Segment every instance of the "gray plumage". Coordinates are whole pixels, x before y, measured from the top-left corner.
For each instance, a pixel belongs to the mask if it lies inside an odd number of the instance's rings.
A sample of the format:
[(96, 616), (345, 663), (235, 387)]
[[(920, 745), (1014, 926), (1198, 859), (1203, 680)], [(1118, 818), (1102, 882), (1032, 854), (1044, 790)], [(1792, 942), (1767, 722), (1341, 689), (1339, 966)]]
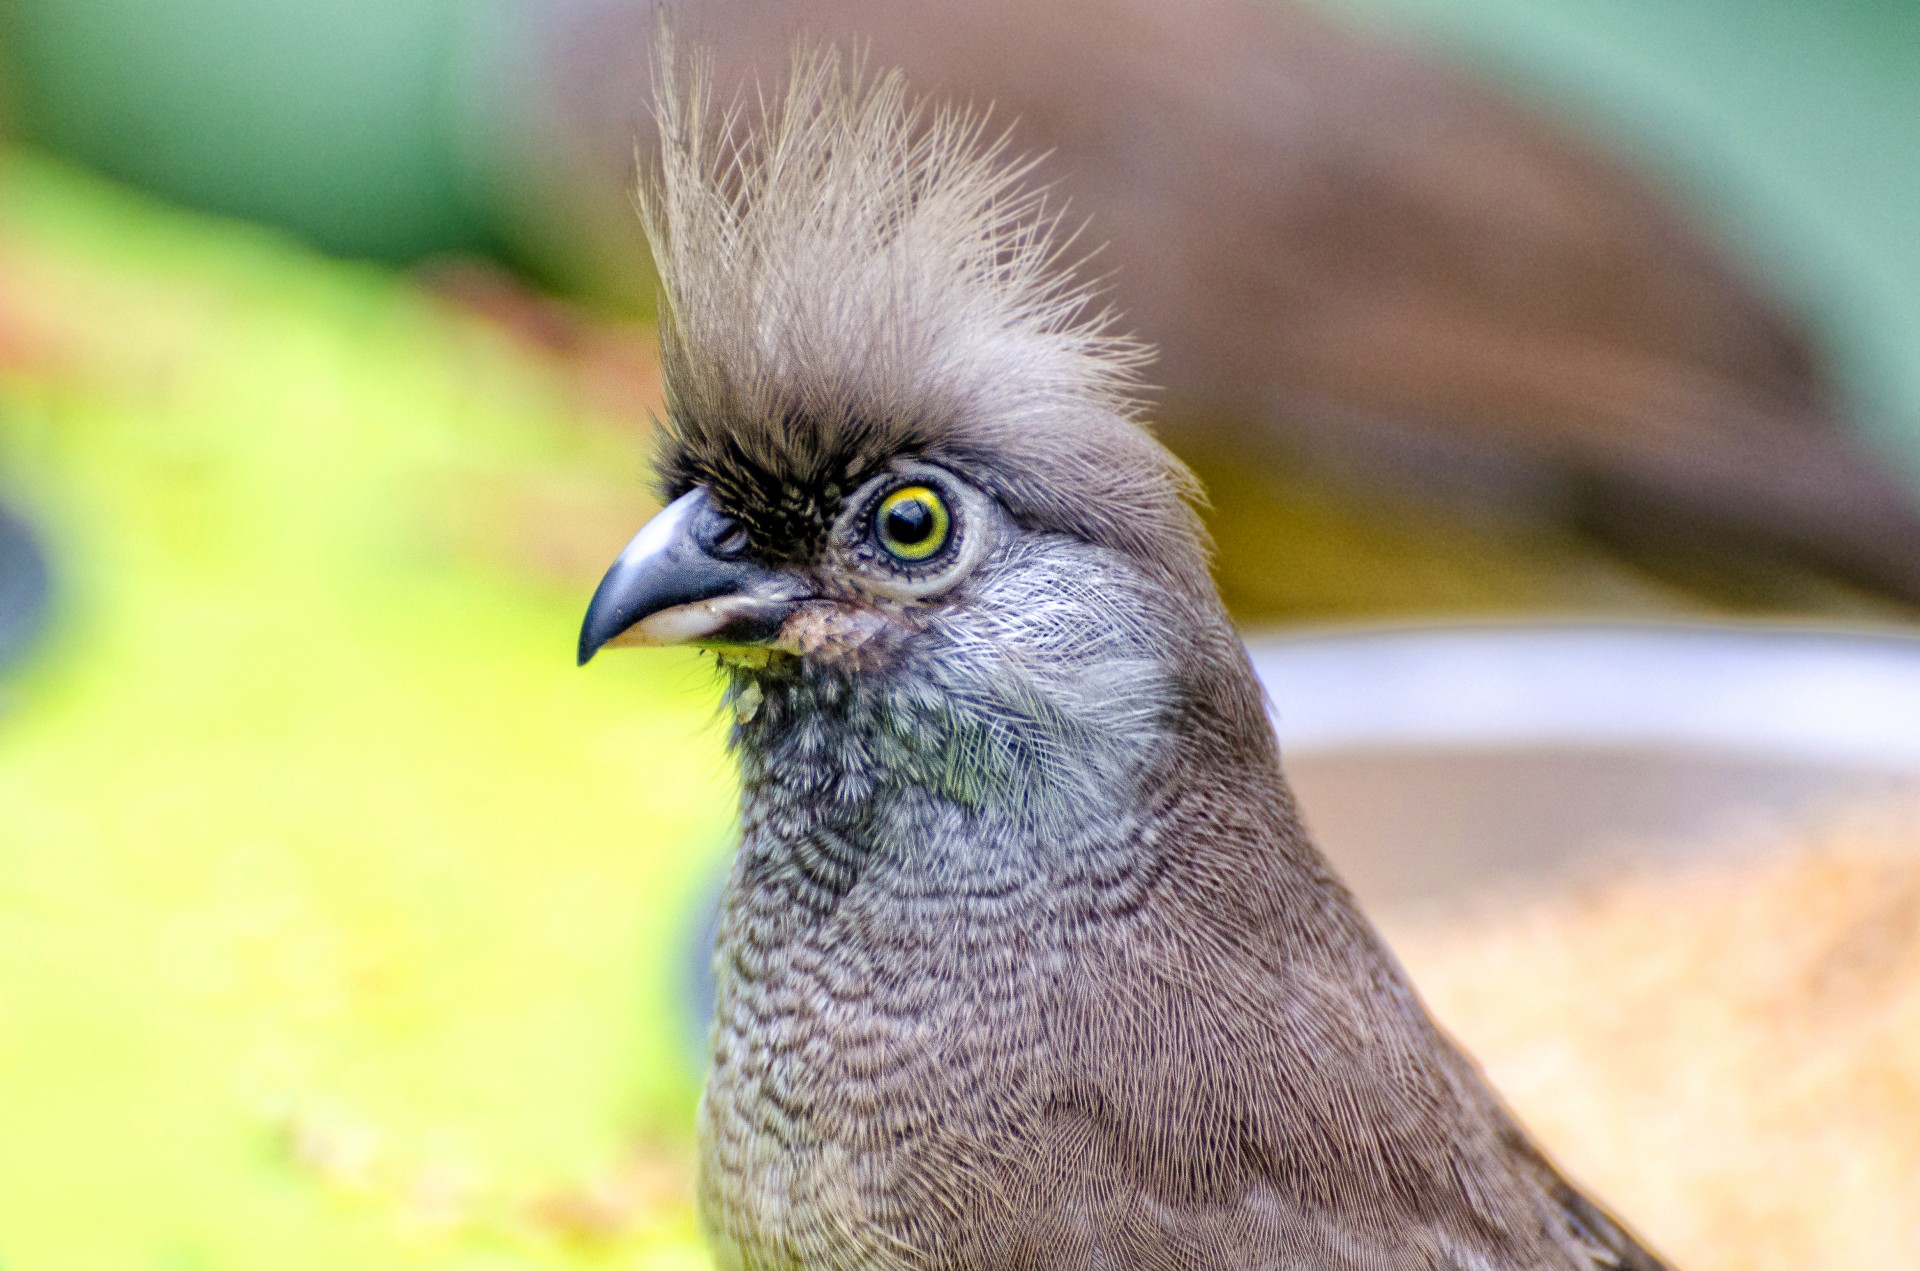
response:
[[(1060, 259), (1057, 236), (977, 117), (916, 110), (897, 77), (870, 78), (826, 52), (801, 58), (783, 101), (716, 118), (697, 72), (663, 61), (661, 167), (642, 199), (662, 275), (669, 427), (661, 466), (667, 495), (716, 519), (700, 541), (779, 592), (778, 631), (722, 652), (743, 779), (741, 847), (723, 906), (711, 1075), (701, 1113), (701, 1208), (723, 1267), (840, 1270), (896, 1268), (1650, 1271), (1662, 1263), (1560, 1177), (1425, 1011), (1396, 963), (1309, 840), (1282, 777), (1261, 694), (1210, 581), (1191, 479), (1137, 421), (1138, 348), (1116, 337)], [(876, 547), (876, 501), (907, 482), (937, 490), (953, 518), (944, 548), (919, 564)]]

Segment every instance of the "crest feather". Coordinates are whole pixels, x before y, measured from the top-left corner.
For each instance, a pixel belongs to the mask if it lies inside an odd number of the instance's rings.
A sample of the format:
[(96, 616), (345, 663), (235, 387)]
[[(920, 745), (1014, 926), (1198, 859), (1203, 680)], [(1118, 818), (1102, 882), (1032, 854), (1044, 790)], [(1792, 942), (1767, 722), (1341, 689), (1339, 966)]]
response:
[[(1030, 179), (1035, 161), (1012, 158), (1007, 133), (990, 134), (983, 112), (916, 103), (898, 71), (876, 75), (830, 46), (798, 49), (782, 95), (715, 112), (710, 61), (683, 57), (663, 27), (656, 75), (657, 167), (642, 181), (639, 203), (662, 283), (661, 336), (670, 414), (662, 472), (670, 489), (716, 483), (723, 498), (836, 498), (903, 453), (952, 462), (1030, 517), (1102, 539), (1165, 532), (1197, 540), (1190, 476), (1139, 426), (1138, 374), (1147, 349), (1119, 334), (1066, 253), (1073, 240)], [(1074, 482), (1074, 497), (1110, 495), (1107, 514), (1066, 511), (1064, 491), (1043, 488), (1050, 479)], [(1146, 514), (1130, 531), (1119, 519)]]

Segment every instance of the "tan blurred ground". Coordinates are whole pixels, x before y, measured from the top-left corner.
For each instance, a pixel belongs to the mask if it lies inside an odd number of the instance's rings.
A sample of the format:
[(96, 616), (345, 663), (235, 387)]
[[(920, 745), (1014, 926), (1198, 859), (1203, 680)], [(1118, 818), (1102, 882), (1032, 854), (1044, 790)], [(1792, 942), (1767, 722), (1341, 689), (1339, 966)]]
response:
[(1438, 1014), (1480, 1059), (1496, 1084), (1574, 1173), (1635, 1222), (1678, 1266), (1695, 1271), (1879, 1271), (1920, 1266), (1920, 798), (1753, 844), (1746, 860), (1640, 872), (1583, 894), (1397, 931), (1399, 947)]

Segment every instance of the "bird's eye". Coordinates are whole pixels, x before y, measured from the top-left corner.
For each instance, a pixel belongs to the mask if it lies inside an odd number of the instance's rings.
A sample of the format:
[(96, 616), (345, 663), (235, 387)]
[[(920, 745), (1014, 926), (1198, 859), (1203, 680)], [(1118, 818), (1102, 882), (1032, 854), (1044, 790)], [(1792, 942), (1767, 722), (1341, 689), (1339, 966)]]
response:
[(722, 559), (734, 559), (743, 554), (749, 545), (749, 537), (745, 528), (735, 521), (729, 520), (717, 528), (710, 551), (713, 555)]
[(874, 535), (882, 547), (895, 558), (907, 562), (926, 561), (942, 549), (951, 535), (951, 515), (941, 495), (927, 485), (909, 485), (894, 491), (881, 500), (874, 513)]

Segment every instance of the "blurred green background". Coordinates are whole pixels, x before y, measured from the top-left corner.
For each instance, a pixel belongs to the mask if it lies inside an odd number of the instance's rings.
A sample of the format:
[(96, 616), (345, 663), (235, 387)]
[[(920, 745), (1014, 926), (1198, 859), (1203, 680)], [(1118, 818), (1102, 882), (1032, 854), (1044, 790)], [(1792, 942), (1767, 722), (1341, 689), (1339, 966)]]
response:
[(620, 659), (584, 674), (570, 664), (581, 582), (648, 512), (635, 437), (577, 405), (537, 367), (382, 269), (327, 260), (278, 233), (175, 212), (34, 157), (0, 160), (0, 261), (8, 339), (0, 383), (0, 466), (6, 493), (41, 525), (60, 582), (51, 629), (0, 713), (0, 1266), (15, 1267), (302, 1267), (562, 1264), (613, 1239), (685, 1249), (683, 1141), (696, 1079), (680, 992), (692, 928), (729, 829), (729, 784), (704, 672), (690, 658)]
[[(564, 284), (570, 267), (527, 233), (509, 198), (513, 83), (503, 72), (520, 12), (493, 0), (347, 0), (328, 6), (229, 0), (4, 0), (0, 13), (12, 147), (0, 151), (0, 500), (34, 523), (54, 574), (53, 606), (37, 650), (0, 685), (0, 1268), (698, 1266), (684, 1182), (697, 1069), (685, 1000), (688, 949), (729, 836), (731, 789), (707, 673), (691, 658), (659, 654), (572, 667), (572, 635), (594, 577), (644, 517), (648, 368), (544, 311), (503, 326), (478, 305), (410, 268), (422, 259), (484, 252)], [(1920, 463), (1920, 73), (1920, 6), (1864, 0), (1346, 0), (1336, 8), (1433, 42), (1512, 88), (1601, 130), (1667, 177), (1819, 322), (1870, 426)]]

